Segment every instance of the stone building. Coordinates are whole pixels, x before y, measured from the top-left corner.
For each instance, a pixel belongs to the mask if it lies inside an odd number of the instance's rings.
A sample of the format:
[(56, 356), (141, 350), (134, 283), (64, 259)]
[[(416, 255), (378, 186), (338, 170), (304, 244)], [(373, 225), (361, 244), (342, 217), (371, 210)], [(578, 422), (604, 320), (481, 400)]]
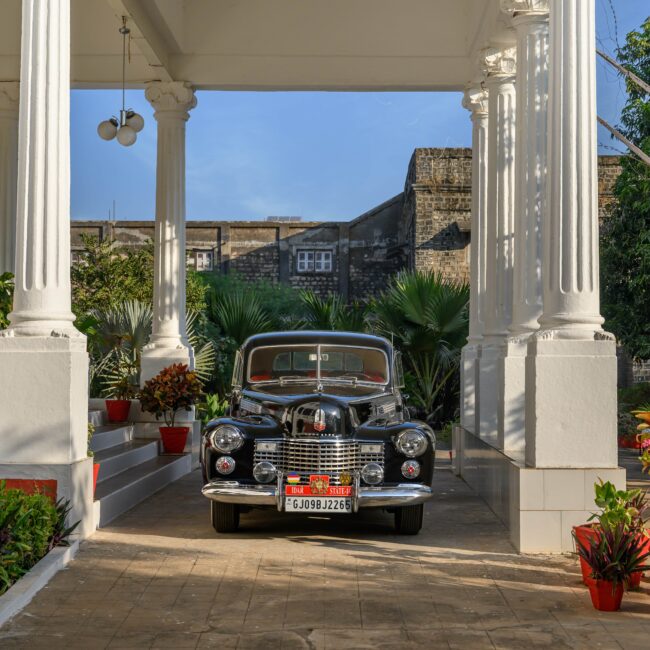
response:
[[(296, 217), (270, 217), (265, 221), (187, 221), (186, 242), (188, 266), (202, 272), (235, 273), (248, 280), (267, 279), (323, 294), (338, 293), (347, 299), (365, 300), (385, 287), (389, 278), (400, 269), (434, 269), (447, 278), (462, 281), (469, 281), (471, 189), (471, 148), (417, 148), (411, 158), (403, 191), (351, 221), (303, 221)], [(73, 221), (71, 225), (72, 259), (77, 260), (83, 248), (82, 234), (115, 241), (123, 247), (141, 246), (154, 238), (154, 220), (138, 221)], [(613, 185), (620, 171), (618, 156), (601, 156), (599, 160), (599, 203), (601, 220), (605, 215), (613, 197)]]

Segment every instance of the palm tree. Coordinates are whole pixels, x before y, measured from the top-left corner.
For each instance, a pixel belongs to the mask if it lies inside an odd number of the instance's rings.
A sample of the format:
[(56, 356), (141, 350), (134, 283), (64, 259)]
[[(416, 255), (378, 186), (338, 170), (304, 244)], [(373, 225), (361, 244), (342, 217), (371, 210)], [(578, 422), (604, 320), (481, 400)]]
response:
[(272, 327), (271, 319), (262, 306), (259, 299), (254, 293), (247, 291), (239, 291), (217, 294), (214, 290), (209, 294), (208, 303), (208, 313), (210, 320), (218, 326), (223, 336), (232, 340), (239, 346), (250, 336), (262, 332), (269, 331)]
[(398, 273), (391, 281), (387, 289), (371, 306), (370, 324), (374, 331), (394, 341), (403, 353), (407, 372), (411, 373), (412, 379), (409, 387), (414, 401), (431, 419), (442, 406), (439, 399), (445, 392), (459, 367), (460, 351), (468, 334), (468, 312), (469, 290), (468, 284), (445, 280), (440, 273), (413, 271)]
[(348, 331), (366, 331), (366, 307), (361, 303), (356, 301), (348, 306), (339, 295), (331, 294), (326, 297), (322, 298), (311, 291), (302, 291), (300, 295), (306, 315), (304, 321), (300, 324), (304, 328), (323, 330)]

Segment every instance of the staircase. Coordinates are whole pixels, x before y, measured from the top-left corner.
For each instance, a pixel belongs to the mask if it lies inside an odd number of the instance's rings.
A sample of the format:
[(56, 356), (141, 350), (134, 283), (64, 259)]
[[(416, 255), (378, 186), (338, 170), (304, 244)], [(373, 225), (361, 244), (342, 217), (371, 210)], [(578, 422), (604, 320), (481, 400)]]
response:
[(191, 471), (191, 455), (187, 453), (182, 455), (160, 455), (158, 439), (139, 439), (134, 436), (135, 426), (129, 423), (119, 424), (105, 424), (105, 412), (100, 410), (90, 410), (88, 420), (96, 426), (90, 446), (94, 454), (94, 462), (100, 465), (94, 504), (94, 517), (96, 527), (102, 527), (143, 500), (177, 479)]

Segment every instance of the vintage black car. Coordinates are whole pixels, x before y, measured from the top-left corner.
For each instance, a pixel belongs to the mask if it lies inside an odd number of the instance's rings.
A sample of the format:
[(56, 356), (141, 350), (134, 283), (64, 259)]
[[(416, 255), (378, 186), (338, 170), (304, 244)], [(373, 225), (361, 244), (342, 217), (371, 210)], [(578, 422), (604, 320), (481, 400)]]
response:
[(301, 331), (259, 334), (248, 339), (236, 354), (229, 414), (208, 423), (202, 437), (201, 460), (204, 482), (203, 493), (211, 502), (212, 524), (217, 532), (233, 532), (238, 528), (240, 513), (252, 507), (272, 507), (282, 511), (309, 513), (355, 513), (360, 508), (383, 508), (394, 513), (396, 530), (403, 534), (417, 534), (423, 525), (423, 504), (430, 496), (435, 453), (435, 436), (428, 424), (410, 419), (400, 391), (403, 381), (400, 355), (385, 338), (357, 333)]

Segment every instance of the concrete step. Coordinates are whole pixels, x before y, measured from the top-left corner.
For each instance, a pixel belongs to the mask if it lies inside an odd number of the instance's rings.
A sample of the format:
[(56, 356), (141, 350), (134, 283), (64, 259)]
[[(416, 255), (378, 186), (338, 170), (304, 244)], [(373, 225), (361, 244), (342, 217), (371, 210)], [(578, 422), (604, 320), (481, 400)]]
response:
[(101, 527), (175, 480), (191, 471), (191, 454), (185, 454), (181, 456), (160, 456), (140, 464), (98, 484), (95, 496), (95, 523), (97, 527)]
[(106, 422), (106, 414), (104, 410), (95, 409), (91, 409), (88, 413), (88, 420), (93, 426), (98, 427), (104, 425)]
[(125, 425), (104, 425), (96, 428), (91, 440), (90, 447), (94, 453), (131, 441), (133, 438), (133, 425), (127, 424)]
[(94, 454), (94, 462), (100, 464), (100, 468), (98, 478), (98, 484), (129, 469), (154, 458), (158, 456), (159, 446), (157, 441), (132, 440), (127, 442), (105, 449)]

